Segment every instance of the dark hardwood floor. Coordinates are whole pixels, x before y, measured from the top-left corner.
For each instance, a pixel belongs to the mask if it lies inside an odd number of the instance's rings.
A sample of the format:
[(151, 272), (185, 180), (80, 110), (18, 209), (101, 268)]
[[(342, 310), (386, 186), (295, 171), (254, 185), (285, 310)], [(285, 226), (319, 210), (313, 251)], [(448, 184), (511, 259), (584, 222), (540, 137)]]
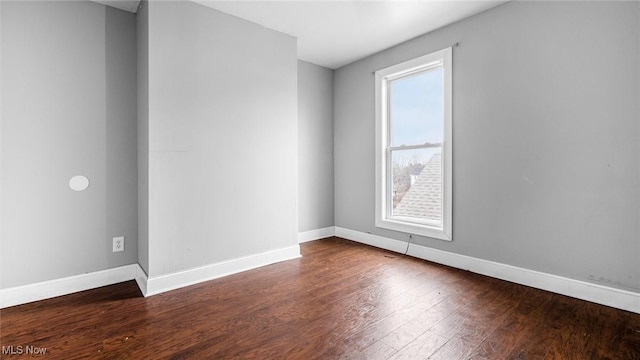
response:
[[(0, 310), (0, 337), (5, 359), (26, 357), (27, 346), (47, 349), (43, 358), (56, 359), (100, 358), (119, 359), (406, 359), (640, 359), (640, 315), (458, 270), (336, 238), (301, 244), (303, 257), (143, 299), (134, 281)], [(19, 356), (6, 354), (11, 349), (24, 352)]]

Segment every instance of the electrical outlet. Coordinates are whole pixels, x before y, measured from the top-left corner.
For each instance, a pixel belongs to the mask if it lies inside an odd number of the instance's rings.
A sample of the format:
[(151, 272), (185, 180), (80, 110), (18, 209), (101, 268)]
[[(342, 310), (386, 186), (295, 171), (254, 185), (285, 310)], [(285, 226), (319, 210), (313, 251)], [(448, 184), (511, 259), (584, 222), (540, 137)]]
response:
[(117, 237), (113, 238), (113, 252), (119, 252), (124, 251), (124, 237)]

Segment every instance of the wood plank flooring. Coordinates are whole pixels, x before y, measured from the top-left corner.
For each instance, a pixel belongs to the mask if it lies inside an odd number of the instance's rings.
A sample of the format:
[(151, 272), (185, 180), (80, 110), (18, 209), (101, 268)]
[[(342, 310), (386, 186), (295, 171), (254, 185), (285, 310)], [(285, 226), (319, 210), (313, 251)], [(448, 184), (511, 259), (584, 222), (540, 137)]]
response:
[[(640, 315), (458, 270), (336, 238), (301, 244), (303, 257), (143, 299), (134, 281), (0, 310), (0, 342), (4, 348), (3, 358), (26, 358), (27, 346), (47, 349), (43, 358), (60, 359), (344, 359), (640, 359)], [(21, 350), (23, 355), (10, 355), (8, 350)]]

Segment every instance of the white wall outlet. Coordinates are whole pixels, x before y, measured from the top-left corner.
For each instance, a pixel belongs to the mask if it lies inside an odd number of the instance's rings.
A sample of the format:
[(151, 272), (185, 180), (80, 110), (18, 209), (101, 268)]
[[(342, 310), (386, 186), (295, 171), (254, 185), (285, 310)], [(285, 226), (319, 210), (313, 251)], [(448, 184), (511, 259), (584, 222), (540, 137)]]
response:
[(113, 238), (113, 252), (119, 252), (124, 251), (124, 237), (117, 237)]

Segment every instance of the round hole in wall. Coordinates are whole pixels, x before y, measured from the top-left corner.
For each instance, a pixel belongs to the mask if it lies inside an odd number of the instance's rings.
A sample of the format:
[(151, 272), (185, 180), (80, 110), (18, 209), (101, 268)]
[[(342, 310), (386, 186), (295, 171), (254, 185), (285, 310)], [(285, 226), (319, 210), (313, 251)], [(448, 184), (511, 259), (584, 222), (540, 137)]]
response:
[(72, 190), (77, 191), (83, 191), (87, 189), (89, 185), (89, 179), (86, 177), (81, 175), (77, 175), (72, 177), (69, 181), (69, 185)]

